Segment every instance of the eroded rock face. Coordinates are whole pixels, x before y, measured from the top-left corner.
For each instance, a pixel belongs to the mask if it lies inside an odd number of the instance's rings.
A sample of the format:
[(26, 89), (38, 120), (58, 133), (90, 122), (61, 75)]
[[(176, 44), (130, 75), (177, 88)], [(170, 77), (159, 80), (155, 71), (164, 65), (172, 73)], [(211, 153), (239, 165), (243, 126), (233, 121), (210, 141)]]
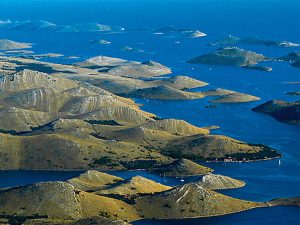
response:
[(188, 63), (201, 64), (222, 65), (242, 66), (246, 66), (256, 64), (260, 62), (268, 60), (269, 59), (261, 54), (260, 54), (235, 47), (228, 47), (224, 48), (219, 48), (216, 52), (205, 54), (195, 58), (188, 61)]
[(254, 111), (264, 113), (270, 115), (276, 119), (277, 120), (282, 122), (296, 125), (300, 125), (300, 103), (299, 101), (293, 102), (292, 103), (284, 101), (276, 100), (272, 100), (267, 102), (252, 109)]

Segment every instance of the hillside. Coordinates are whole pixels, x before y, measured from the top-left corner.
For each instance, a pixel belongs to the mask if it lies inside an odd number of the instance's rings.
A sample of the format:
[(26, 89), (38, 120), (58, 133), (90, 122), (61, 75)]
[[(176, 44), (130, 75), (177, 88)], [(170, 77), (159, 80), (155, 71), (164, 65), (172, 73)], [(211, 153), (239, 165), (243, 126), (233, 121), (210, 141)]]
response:
[(167, 176), (175, 177), (186, 176), (195, 176), (200, 175), (207, 174), (213, 171), (213, 169), (203, 166), (190, 160), (184, 159), (180, 159), (168, 164), (155, 167), (151, 170), (151, 172), (162, 175)]
[(204, 188), (212, 190), (233, 189), (236, 188), (240, 188), (244, 186), (245, 186), (245, 182), (231, 178), (231, 177), (215, 174), (208, 174), (204, 176), (200, 180), (195, 182), (196, 183), (200, 185)]
[(193, 183), (189, 183), (182, 186), (177, 187), (168, 191), (149, 196), (137, 198), (135, 206), (142, 217), (146, 218), (165, 219), (174, 219), (193, 218), (202, 217), (215, 216), (238, 212), (251, 209), (252, 208), (267, 206), (263, 203), (259, 203), (246, 201), (229, 197), (210, 190), (208, 190), (197, 184)]
[[(151, 169), (158, 166), (168, 165), (178, 159), (185, 158), (189, 159), (222, 160), (232, 159), (245, 160), (256, 160), (277, 157), (278, 153), (268, 148), (236, 141), (232, 142), (226, 136), (222, 142), (218, 136), (210, 135), (209, 128), (199, 128), (181, 120), (163, 119), (144, 111), (131, 99), (114, 94), (110, 90), (126, 92), (123, 96), (127, 96), (133, 93), (140, 97), (154, 98), (170, 100), (179, 99), (188, 100), (202, 98), (206, 96), (225, 96), (236, 92), (220, 89), (199, 92), (188, 92), (180, 89), (192, 88), (204, 85), (207, 83), (184, 76), (176, 76), (164, 79), (152, 77), (169, 71), (166, 67), (152, 61), (141, 63), (106, 57), (98, 57), (87, 60), (90, 64), (85, 66), (80, 64), (68, 65), (43, 62), (32, 59), (0, 56), (0, 68), (1, 72), (0, 87), (0, 113), (2, 117), (0, 121), (0, 155), (0, 168), (9, 169), (85, 170), (90, 169), (113, 170), (136, 169)], [(127, 72), (128, 65), (133, 70), (136, 77), (129, 78)], [(183, 174), (188, 174), (189, 169), (179, 171)], [(140, 77), (139, 73), (146, 74), (148, 78)], [(105, 73), (100, 67), (108, 67)], [(110, 70), (114, 71), (119, 74), (112, 74)], [(143, 88), (138, 90), (138, 84)]]
[(77, 177), (68, 180), (67, 182), (71, 184), (77, 189), (85, 191), (94, 191), (106, 188), (110, 185), (122, 180), (121, 178), (107, 174), (107, 173), (100, 172), (93, 170), (88, 170), (88, 171), (84, 173)]
[(195, 160), (219, 161), (243, 161), (264, 159), (268, 159), (272, 158), (281, 157), (281, 154), (275, 150), (268, 147), (264, 145), (248, 144), (244, 142), (225, 136), (219, 135), (193, 135), (195, 136), (184, 137), (179, 139), (175, 142), (171, 143), (161, 152), (172, 157), (179, 158), (179, 157), (184, 158)]
[(186, 76), (174, 76), (166, 79), (158, 80), (153, 81), (154, 84), (158, 84), (160, 86), (164, 85), (167, 86), (177, 89), (182, 90), (195, 88), (202, 87), (208, 85), (208, 83)]
[(127, 93), (126, 95), (127, 97), (136, 98), (156, 99), (173, 100), (178, 100), (195, 99), (199, 99), (205, 97), (203, 94), (195, 92), (188, 92), (180, 90), (167, 86), (160, 86), (156, 87), (153, 87), (149, 88), (139, 89), (135, 91)]
[(142, 194), (152, 194), (164, 191), (171, 189), (171, 187), (163, 185), (146, 178), (140, 176), (136, 176), (127, 180), (118, 182), (119, 183), (113, 184), (107, 188), (106, 189), (95, 192), (97, 194), (109, 196), (119, 196), (123, 197), (130, 198), (138, 196)]
[(23, 43), (17, 42), (11, 40), (5, 39), (0, 39), (0, 50), (10, 50), (23, 49), (27, 49), (32, 47), (31, 45), (27, 43)]

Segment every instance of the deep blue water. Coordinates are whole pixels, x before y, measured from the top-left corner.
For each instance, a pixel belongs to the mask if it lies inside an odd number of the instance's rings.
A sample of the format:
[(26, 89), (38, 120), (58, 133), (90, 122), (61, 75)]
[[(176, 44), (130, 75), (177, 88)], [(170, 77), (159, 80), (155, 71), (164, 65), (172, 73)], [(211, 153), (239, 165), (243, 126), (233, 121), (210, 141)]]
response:
[[(98, 55), (104, 55), (132, 60), (142, 61), (151, 59), (162, 63), (172, 68), (175, 75), (187, 75), (211, 83), (204, 89), (220, 87), (247, 93), (259, 96), (262, 100), (258, 102), (232, 105), (225, 104), (213, 109), (205, 108), (208, 104), (207, 99), (188, 101), (162, 101), (137, 99), (137, 102), (144, 104), (143, 109), (163, 117), (183, 119), (197, 126), (219, 125), (221, 128), (213, 133), (228, 135), (247, 142), (266, 144), (279, 150), (284, 156), (279, 166), (278, 160), (248, 163), (208, 163), (216, 172), (244, 180), (248, 185), (244, 188), (222, 192), (229, 195), (255, 201), (264, 201), (279, 197), (300, 196), (300, 127), (280, 123), (269, 116), (252, 112), (250, 109), (261, 103), (271, 99), (281, 99), (291, 101), (300, 99), (283, 93), (287, 91), (299, 91), (299, 84), (286, 84), (285, 82), (300, 80), (300, 70), (292, 67), (287, 63), (270, 62), (265, 64), (273, 67), (273, 72), (269, 73), (242, 69), (233, 67), (196, 65), (186, 64), (187, 60), (204, 53), (214, 51), (217, 47), (206, 46), (208, 42), (221, 38), (229, 34), (243, 37), (250, 36), (257, 36), (263, 39), (292, 41), (300, 43), (300, 1), (294, 0), (283, 1), (279, 0), (165, 0), (88, 0), (0, 0), (0, 20), (45, 20), (59, 24), (70, 24), (94, 22), (134, 29), (147, 27), (154, 30), (163, 26), (173, 25), (180, 28), (198, 29), (208, 34), (207, 38), (189, 39), (176, 36), (167, 36), (155, 35), (151, 32), (100, 33), (96, 32), (69, 33), (21, 31), (4, 31), (0, 29), (0, 38), (6, 38), (18, 41), (35, 43), (32, 50), (38, 53), (46, 53), (50, 52), (61, 53), (67, 56), (79, 56), (81, 60)], [(176, 221), (151, 221), (137, 222), (137, 224), (231, 224), (245, 225), (252, 224), (300, 224), (299, 208), (289, 207), (278, 207), (266, 209), (257, 209), (233, 215), (203, 219)], [(11, 171), (0, 171), (0, 188), (47, 180), (64, 180), (77, 175), (79, 172), (12, 171)], [(265, 54), (270, 57), (282, 56), (292, 51), (300, 51), (300, 48), (278, 48), (248, 45), (242, 48)], [(166, 179), (139, 171), (133, 172), (118, 172), (114, 174), (127, 178), (139, 174), (172, 186), (180, 183), (179, 179)], [(111, 41), (112, 45), (92, 45), (91, 41), (101, 39)], [(144, 50), (144, 52), (126, 52), (119, 50), (125, 46)], [(48, 60), (67, 63), (77, 61), (62, 58)]]

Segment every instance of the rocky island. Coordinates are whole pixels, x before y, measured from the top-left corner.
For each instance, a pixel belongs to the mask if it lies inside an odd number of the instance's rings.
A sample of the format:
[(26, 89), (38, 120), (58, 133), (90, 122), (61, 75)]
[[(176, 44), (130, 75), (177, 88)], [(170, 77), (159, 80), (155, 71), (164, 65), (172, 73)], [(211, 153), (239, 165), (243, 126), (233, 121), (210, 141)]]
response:
[(202, 55), (188, 61), (188, 63), (199, 64), (220, 65), (225, 65), (238, 66), (242, 67), (257, 64), (257, 63), (269, 60), (268, 58), (261, 54), (260, 54), (242, 49), (235, 47), (227, 47), (223, 48), (219, 48), (215, 52)]
[(6, 50), (12, 50), (27, 49), (32, 47), (31, 45), (27, 43), (23, 43), (17, 42), (11, 40), (5, 39), (0, 39), (0, 49), (1, 51)]
[(282, 122), (291, 124), (296, 125), (300, 125), (300, 101), (292, 102), (292, 103), (284, 101), (276, 100), (272, 100), (267, 102), (252, 109), (253, 111), (263, 113), (270, 115), (276, 119), (277, 120)]
[(166, 186), (146, 178), (139, 176), (133, 177), (127, 180), (96, 171), (88, 171), (65, 182), (60, 181), (44, 182), (32, 184), (25, 186), (10, 188), (0, 191), (0, 222), (4, 224), (16, 224), (35, 225), (48, 224), (52, 225), (57, 224), (69, 225), (94, 224), (103, 224), (108, 225), (117, 224), (124, 225), (132, 221), (144, 219), (176, 219), (206, 217), (222, 215), (243, 211), (259, 207), (268, 207), (282, 205), (288, 205), (299, 206), (299, 198), (282, 199), (278, 199), (267, 202), (254, 202), (233, 198), (219, 193), (213, 190), (223, 189), (242, 188), (246, 183), (225, 176), (210, 174), (203, 177), (202, 179), (174, 187)]

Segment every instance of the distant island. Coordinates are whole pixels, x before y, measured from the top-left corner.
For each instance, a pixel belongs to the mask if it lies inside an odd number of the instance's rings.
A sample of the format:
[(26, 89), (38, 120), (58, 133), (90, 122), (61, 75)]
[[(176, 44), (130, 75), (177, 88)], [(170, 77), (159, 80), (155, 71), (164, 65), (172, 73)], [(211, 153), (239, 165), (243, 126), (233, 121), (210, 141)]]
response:
[(32, 47), (31, 44), (27, 43), (23, 43), (17, 42), (11, 40), (5, 39), (0, 39), (0, 50), (14, 50), (23, 49), (27, 49)]
[(300, 44), (287, 41), (275, 41), (260, 39), (256, 37), (251, 37), (241, 38), (230, 35), (222, 39), (215, 41), (209, 43), (209, 45), (215, 46), (218, 45), (262, 45), (270, 47), (299, 47), (300, 45)]
[(281, 199), (277, 199), (267, 202), (253, 202), (230, 197), (219, 193), (213, 190), (240, 188), (244, 186), (244, 182), (226, 176), (211, 174), (205, 176), (198, 180), (174, 187), (166, 186), (146, 178), (140, 176), (136, 176), (126, 180), (115, 176), (93, 170), (90, 170), (77, 177), (70, 179), (65, 182), (43, 182), (14, 188), (10, 188), (0, 191), (0, 203), (1, 207), (0, 218), (0, 223), (19, 224), (62, 224), (67, 225), (90, 224), (105, 224), (109, 225), (116, 224), (124, 225), (130, 222), (143, 219), (173, 219), (194, 218), (216, 216), (239, 212), (260, 207), (269, 207), (281, 205), (288, 205), (299, 206), (299, 198)]

